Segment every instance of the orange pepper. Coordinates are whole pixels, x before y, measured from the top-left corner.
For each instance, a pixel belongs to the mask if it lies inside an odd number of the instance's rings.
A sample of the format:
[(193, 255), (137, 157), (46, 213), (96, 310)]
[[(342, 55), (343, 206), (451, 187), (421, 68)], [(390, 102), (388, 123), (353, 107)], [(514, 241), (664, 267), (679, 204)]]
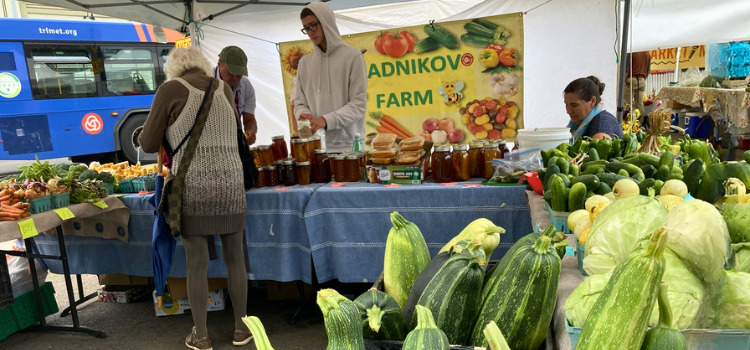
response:
[(518, 58), (518, 54), (516, 50), (511, 48), (509, 49), (507, 48), (500, 52), (498, 56), (500, 64), (505, 65), (503, 66), (511, 67), (516, 65)]

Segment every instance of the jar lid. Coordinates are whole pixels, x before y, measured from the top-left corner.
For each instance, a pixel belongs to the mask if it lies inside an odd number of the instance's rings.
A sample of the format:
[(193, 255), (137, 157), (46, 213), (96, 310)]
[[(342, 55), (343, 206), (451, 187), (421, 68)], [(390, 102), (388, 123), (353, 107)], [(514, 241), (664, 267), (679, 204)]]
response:
[(336, 154), (332, 157), (336, 160), (344, 160), (346, 157), (346, 155), (342, 154)]
[(450, 152), (451, 148), (451, 146), (449, 145), (440, 145), (442, 146), (437, 146), (435, 147), (435, 151), (439, 151), (443, 152), (445, 151)]
[(268, 167), (264, 166), (261, 166), (257, 168), (259, 170), (257, 171), (262, 171), (266, 169)]
[(483, 148), (484, 146), (484, 142), (476, 141), (474, 141), (470, 144), (470, 148)]
[(292, 165), (294, 164), (294, 160), (292, 159), (288, 160), (284, 160), (283, 162), (283, 165)]
[(498, 142), (498, 144), (502, 145), (506, 144), (506, 141), (502, 139), (501, 138)]
[(314, 152), (316, 154), (325, 154), (327, 153), (325, 149), (315, 149)]
[(284, 161), (283, 159), (278, 159), (280, 160), (276, 160), (275, 159), (274, 164), (278, 165), (282, 165)]
[(496, 149), (498, 145), (497, 143), (488, 143), (484, 145), (484, 148), (487, 149)]
[(301, 137), (298, 135), (300, 134), (290, 134), (290, 139), (293, 139)]
[(359, 155), (357, 154), (350, 154), (345, 157), (346, 160), (355, 160), (359, 159)]
[(284, 135), (276, 135), (278, 136), (274, 136), (273, 135), (272, 140), (276, 141), (274, 140), (282, 140), (284, 139)]
[(264, 167), (266, 170), (270, 170), (273, 171), (277, 169), (277, 166), (266, 166)]
[(268, 150), (270, 149), (270, 145), (259, 145), (258, 148), (258, 150)]
[(293, 139), (292, 139), (289, 141), (293, 144), (307, 142), (307, 139), (295, 138)]
[(318, 135), (313, 135), (313, 136), (308, 139), (315, 141), (320, 140), (321, 140), (321, 137)]
[(308, 166), (312, 164), (308, 161), (303, 161), (305, 162), (296, 162), (295, 165), (298, 166)]
[(453, 151), (468, 151), (469, 147), (469, 145), (463, 144), (459, 145), (454, 145), (453, 147)]
[(251, 152), (257, 149), (259, 147), (257, 146), (249, 146), (249, 149)]

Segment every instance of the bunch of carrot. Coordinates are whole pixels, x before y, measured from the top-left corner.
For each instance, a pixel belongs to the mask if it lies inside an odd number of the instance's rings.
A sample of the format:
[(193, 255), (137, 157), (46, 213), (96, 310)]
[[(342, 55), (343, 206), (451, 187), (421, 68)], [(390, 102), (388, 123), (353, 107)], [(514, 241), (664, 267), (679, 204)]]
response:
[(371, 112), (370, 117), (378, 121), (379, 125), (372, 124), (375, 128), (378, 133), (391, 133), (396, 135), (400, 139), (406, 139), (414, 136), (405, 128), (393, 118), (380, 112)]
[(7, 190), (2, 190), (0, 193), (0, 221), (11, 221), (30, 216), (29, 210), (30, 204), (28, 203), (22, 202), (11, 192)]

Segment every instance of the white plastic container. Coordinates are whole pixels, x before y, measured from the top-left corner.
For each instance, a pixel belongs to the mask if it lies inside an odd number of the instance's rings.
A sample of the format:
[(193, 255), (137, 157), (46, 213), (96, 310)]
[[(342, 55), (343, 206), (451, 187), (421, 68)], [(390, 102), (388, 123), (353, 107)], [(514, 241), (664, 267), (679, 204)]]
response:
[(545, 150), (557, 147), (559, 144), (570, 141), (571, 135), (569, 128), (564, 128), (559, 127), (555, 128), (545, 128), (523, 129), (518, 130), (517, 141), (520, 149), (540, 148)]

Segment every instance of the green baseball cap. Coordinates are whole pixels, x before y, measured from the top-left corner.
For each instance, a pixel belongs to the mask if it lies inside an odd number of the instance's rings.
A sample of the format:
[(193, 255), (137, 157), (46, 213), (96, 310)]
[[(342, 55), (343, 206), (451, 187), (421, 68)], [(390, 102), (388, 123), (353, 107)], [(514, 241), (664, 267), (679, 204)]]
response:
[(236, 46), (227, 46), (220, 52), (219, 57), (219, 62), (224, 62), (227, 66), (228, 71), (232, 74), (247, 76), (248, 75), (247, 64), (247, 57), (243, 50)]

